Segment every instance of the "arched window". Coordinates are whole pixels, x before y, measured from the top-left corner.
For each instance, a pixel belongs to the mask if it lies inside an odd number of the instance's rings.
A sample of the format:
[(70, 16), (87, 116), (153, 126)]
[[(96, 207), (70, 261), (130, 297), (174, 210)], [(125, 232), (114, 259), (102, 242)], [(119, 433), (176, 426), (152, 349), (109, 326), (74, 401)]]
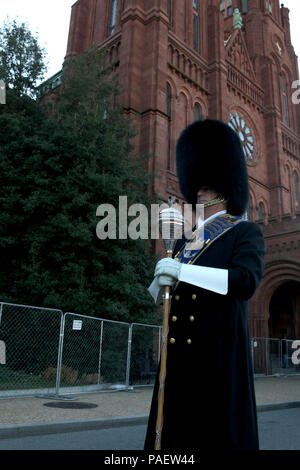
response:
[(197, 121), (201, 120), (202, 116), (201, 109), (200, 105), (197, 102), (194, 107), (194, 121)]
[(251, 219), (251, 211), (250, 200), (247, 206), (246, 210), (242, 217), (245, 220), (250, 221)]
[(258, 208), (258, 220), (263, 220), (265, 216), (265, 212), (264, 205), (262, 202), (260, 202)]
[(289, 114), (288, 103), (287, 88), (287, 84), (285, 75), (282, 72), (281, 77), (281, 85), (283, 100), (283, 104), (284, 120), (287, 125), (288, 127), (289, 125)]
[(116, 24), (117, 12), (118, 0), (111, 0), (110, 13), (109, 33), (111, 35), (114, 33)]
[(242, 0), (242, 13), (247, 13), (248, 11), (248, 0)]
[(220, 10), (223, 14), (224, 18), (228, 17), (226, 16), (230, 16), (233, 14), (232, 1), (233, 0), (220, 0)]
[(193, 0), (193, 47), (198, 53), (199, 51), (199, 32), (200, 28), (199, 17), (199, 0)]
[(299, 177), (296, 171), (294, 171), (294, 189), (295, 199), (296, 207), (299, 207)]
[(171, 15), (172, 9), (171, 11), (172, 6), (171, 4), (171, 0), (167, 0), (167, 12), (169, 19), (171, 19)]
[(171, 166), (171, 108), (172, 94), (170, 85), (167, 82), (166, 93), (166, 113), (168, 117), (168, 131), (167, 137), (168, 141), (167, 160), (167, 169), (170, 170)]
[(266, 0), (266, 8), (268, 12), (272, 15), (273, 12), (272, 7), (272, 1), (270, 0)]

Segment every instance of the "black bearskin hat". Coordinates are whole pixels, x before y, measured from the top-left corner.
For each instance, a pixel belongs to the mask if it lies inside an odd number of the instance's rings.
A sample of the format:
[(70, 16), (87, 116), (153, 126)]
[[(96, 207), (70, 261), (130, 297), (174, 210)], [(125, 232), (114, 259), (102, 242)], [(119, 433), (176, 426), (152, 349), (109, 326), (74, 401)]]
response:
[(197, 204), (197, 194), (200, 188), (204, 186), (215, 191), (227, 200), (227, 213), (241, 217), (246, 210), (248, 204), (249, 192), (248, 177), (244, 151), (240, 140), (237, 134), (229, 125), (217, 120), (206, 119), (206, 120), (194, 122), (183, 131), (178, 140), (176, 150), (177, 173), (182, 194), (186, 201), (191, 204)]

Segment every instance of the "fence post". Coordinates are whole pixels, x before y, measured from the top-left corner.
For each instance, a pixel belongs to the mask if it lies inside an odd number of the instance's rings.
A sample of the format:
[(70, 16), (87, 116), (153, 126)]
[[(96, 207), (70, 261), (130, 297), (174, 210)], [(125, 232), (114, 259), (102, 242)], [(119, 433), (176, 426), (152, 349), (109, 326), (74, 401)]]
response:
[(128, 343), (127, 358), (126, 377), (126, 387), (128, 391), (129, 389), (130, 371), (131, 362), (131, 358), (132, 340), (132, 332), (133, 324), (130, 324), (128, 334)]
[(62, 355), (63, 349), (64, 336), (65, 320), (65, 313), (64, 315), (62, 311), (60, 330), (60, 335), (58, 353), (57, 371), (56, 382), (56, 391), (54, 395), (59, 396), (59, 392), (61, 376)]
[(102, 319), (101, 324), (100, 338), (99, 351), (99, 358), (98, 375), (98, 385), (100, 384), (101, 370), (102, 351), (103, 335), (103, 321)]
[(254, 374), (254, 339), (252, 338), (251, 340), (250, 338), (251, 350), (252, 364), (253, 372)]
[(269, 354), (269, 343), (268, 338), (265, 338), (266, 350), (266, 374), (268, 377), (269, 373), (269, 363), (270, 359)]

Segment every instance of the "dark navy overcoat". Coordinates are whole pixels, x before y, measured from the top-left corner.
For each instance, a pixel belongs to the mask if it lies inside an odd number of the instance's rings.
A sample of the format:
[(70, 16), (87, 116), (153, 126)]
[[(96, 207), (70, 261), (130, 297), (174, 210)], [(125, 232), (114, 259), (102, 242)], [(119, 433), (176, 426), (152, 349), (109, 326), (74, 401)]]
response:
[[(172, 294), (169, 324), (163, 427), (161, 443), (162, 450), (173, 449), (210, 450), (257, 450), (259, 446), (252, 359), (248, 321), (248, 300), (252, 297), (260, 282), (263, 274), (265, 249), (264, 239), (259, 225), (252, 222), (243, 221), (218, 239), (200, 256), (195, 264), (210, 267), (228, 269), (228, 295), (222, 295), (198, 288), (183, 282), (179, 283)], [(150, 450), (154, 449), (158, 390), (158, 374), (157, 374), (151, 407), (145, 445), (145, 449)], [(178, 250), (183, 242), (179, 241), (174, 252)]]

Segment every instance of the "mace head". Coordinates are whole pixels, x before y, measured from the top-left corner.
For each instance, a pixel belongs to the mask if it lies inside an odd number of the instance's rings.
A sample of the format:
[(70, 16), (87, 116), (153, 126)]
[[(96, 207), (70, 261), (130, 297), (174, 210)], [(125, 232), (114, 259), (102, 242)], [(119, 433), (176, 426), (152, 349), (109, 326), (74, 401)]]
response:
[(159, 226), (161, 235), (164, 242), (165, 248), (168, 253), (174, 252), (173, 251), (175, 244), (178, 239), (182, 238), (184, 222), (184, 218), (181, 212), (176, 208), (172, 205), (178, 200), (174, 197), (170, 197), (168, 201), (169, 205), (169, 208), (163, 209), (159, 214)]

